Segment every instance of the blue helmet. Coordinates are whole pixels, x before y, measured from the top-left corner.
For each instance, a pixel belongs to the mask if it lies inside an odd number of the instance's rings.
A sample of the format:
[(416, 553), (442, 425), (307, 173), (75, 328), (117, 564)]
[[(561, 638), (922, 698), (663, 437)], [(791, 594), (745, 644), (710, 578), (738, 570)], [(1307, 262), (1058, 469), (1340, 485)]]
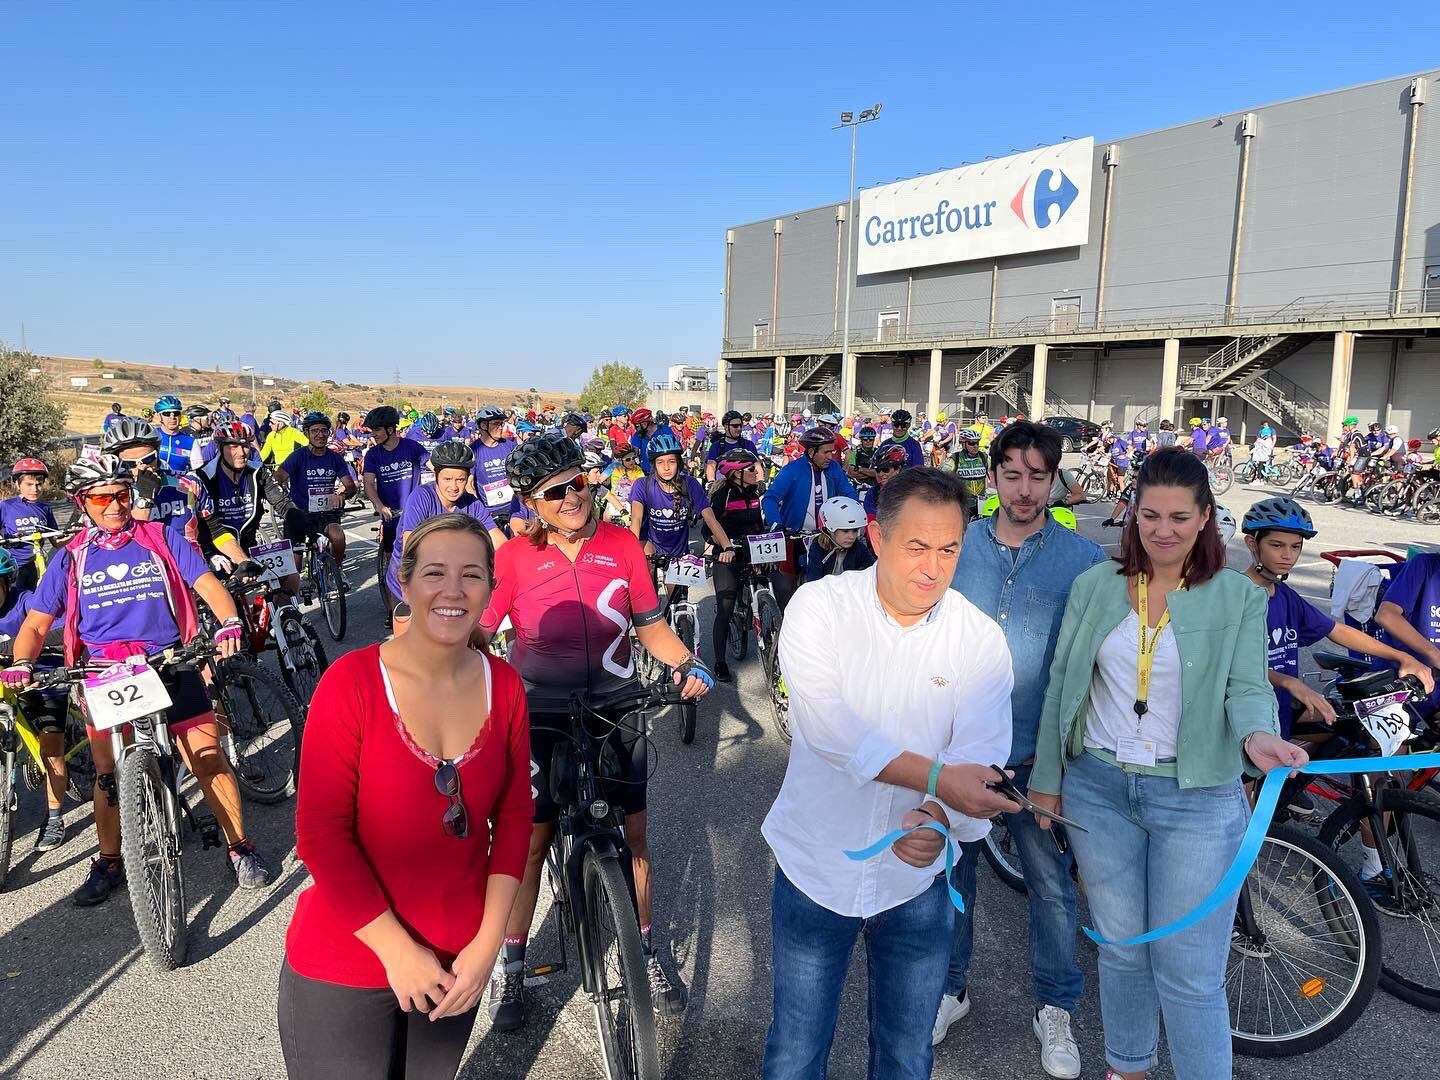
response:
[(672, 453), (678, 455), (683, 454), (683, 449), (677, 437), (667, 430), (662, 430), (646, 443), (646, 453), (652, 465), (659, 456)]
[(424, 435), (429, 438), (435, 438), (439, 434), (441, 427), (441, 423), (438, 417), (432, 412), (427, 412), (419, 418), (418, 423)]
[(180, 412), (182, 408), (182, 404), (179, 398), (173, 395), (165, 395), (156, 400), (154, 407), (155, 413), (172, 412)]
[(517, 422), (516, 427), (517, 433), (530, 433), (537, 432), (541, 429), (532, 422), (523, 419)]
[(1269, 436), (1274, 434), (1273, 430), (1267, 423), (1259, 429), (1259, 436)]
[(622, 405), (617, 405), (612, 408), (610, 415), (613, 417), (618, 417), (626, 415), (629, 413), (629, 409)]
[(14, 579), (18, 573), (19, 566), (12, 554), (4, 548), (0, 546), (0, 578), (9, 579)]
[(1295, 533), (1307, 539), (1318, 535), (1308, 512), (1292, 499), (1284, 497), (1273, 497), (1254, 504), (1244, 515), (1241, 530), (1245, 535), (1255, 535), (1272, 530), (1276, 530)]

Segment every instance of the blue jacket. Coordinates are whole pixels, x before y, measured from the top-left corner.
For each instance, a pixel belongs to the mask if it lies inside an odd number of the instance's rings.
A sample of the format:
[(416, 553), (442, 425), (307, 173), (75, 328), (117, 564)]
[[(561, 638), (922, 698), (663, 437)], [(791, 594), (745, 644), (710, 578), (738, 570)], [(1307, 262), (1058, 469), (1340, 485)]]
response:
[[(788, 530), (798, 530), (803, 527), (806, 513), (809, 508), (813, 483), (813, 470), (808, 458), (802, 457), (787, 464), (779, 472), (763, 496), (762, 507), (766, 523), (776, 523)], [(839, 462), (833, 459), (825, 469), (825, 489), (827, 497), (842, 496), (858, 499), (858, 495)]]

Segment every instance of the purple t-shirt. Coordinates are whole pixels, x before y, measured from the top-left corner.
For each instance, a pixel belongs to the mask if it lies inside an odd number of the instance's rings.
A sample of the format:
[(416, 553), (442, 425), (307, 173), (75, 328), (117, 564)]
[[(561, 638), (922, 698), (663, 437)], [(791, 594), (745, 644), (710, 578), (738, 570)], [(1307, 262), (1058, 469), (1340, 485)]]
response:
[[(38, 530), (56, 530), (58, 525), (48, 505), (44, 501), (30, 502), (19, 496), (14, 496), (0, 501), (0, 533), (7, 537), (24, 537)], [(34, 550), (30, 544), (6, 547), (20, 567), (24, 567), (34, 560)]]
[(1199, 454), (1205, 453), (1207, 449), (1207, 433), (1203, 427), (1197, 427), (1191, 431), (1191, 448), (1194, 453)]
[[(1278, 582), (1267, 606), (1267, 662), (1269, 669), (1291, 677), (1299, 677), (1299, 650), (1326, 638), (1335, 629), (1335, 621), (1308, 602), (1284, 582)], [(1286, 689), (1275, 687), (1282, 736), (1288, 737), (1291, 724), (1292, 697)]]
[[(1392, 579), (1381, 600), (1397, 605), (1405, 618), (1425, 639), (1440, 647), (1440, 553), (1423, 553), (1412, 556)], [(1440, 686), (1419, 706), (1421, 713), (1426, 714), (1440, 707)], [(1403, 645), (1387, 637), (1386, 641), (1394, 647), (1410, 651)]]
[(684, 500), (688, 505), (684, 514), (677, 514), (675, 497), (661, 489), (658, 479), (652, 475), (636, 481), (630, 492), (630, 500), (645, 508), (645, 517), (641, 540), (652, 544), (657, 554), (678, 555), (687, 552), (691, 519), (710, 505), (704, 488), (695, 477), (684, 473)]
[(411, 494), (422, 485), (423, 470), (429, 459), (429, 453), (416, 441), (401, 438), (393, 450), (387, 450), (378, 445), (371, 446), (366, 451), (362, 468), (364, 474), (375, 475), (377, 494), (382, 504), (393, 510), (402, 510)]
[[(81, 641), (89, 648), (120, 642), (135, 642), (151, 652), (179, 642), (178, 628), (166, 594), (164, 573), (157, 556), (133, 540), (113, 551), (92, 546), (83, 563), (84, 572), (77, 584), (78, 630)], [(66, 583), (71, 571), (71, 552), (61, 549), (50, 563), (34, 595), (32, 609), (57, 617), (66, 607)], [(185, 583), (191, 586), (210, 570), (194, 547), (178, 532), (168, 528), (162, 533)]]
[(477, 437), (471, 445), (475, 454), (474, 481), (476, 490), (489, 509), (504, 512), (513, 496), (505, 469), (505, 460), (517, 445), (513, 439), (501, 439), (493, 447), (484, 445)]
[(737, 449), (746, 449), (758, 455), (758, 451), (754, 443), (747, 438), (742, 437), (737, 441), (731, 442), (724, 438), (716, 441), (711, 445), (706, 455), (706, 461), (717, 461), (727, 452)]
[(335, 494), (337, 483), (341, 478), (354, 479), (353, 472), (342, 456), (331, 448), (317, 455), (307, 446), (295, 450), (286, 460), (281, 467), (289, 479), (292, 501), (303, 510), (316, 513), (331, 512), (332, 506), (327, 500)]
[[(429, 518), (447, 512), (433, 486), (423, 486), (412, 492), (403, 509), (397, 530), (397, 537), (387, 569), (387, 586), (392, 596), (398, 599), (401, 595), (399, 576), (403, 537)], [(481, 522), (488, 530), (496, 527), (492, 516), (481, 500), (465, 491), (449, 512), (465, 513)]]

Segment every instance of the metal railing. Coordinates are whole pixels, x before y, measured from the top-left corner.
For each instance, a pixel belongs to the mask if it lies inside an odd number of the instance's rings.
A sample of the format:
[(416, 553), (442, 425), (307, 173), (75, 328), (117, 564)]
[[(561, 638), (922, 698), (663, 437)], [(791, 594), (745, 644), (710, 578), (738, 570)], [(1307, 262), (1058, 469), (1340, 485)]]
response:
[(1232, 340), (1201, 362), (1184, 365), (1181, 371), (1181, 383), (1187, 385), (1198, 385), (1207, 383), (1213, 378), (1239, 364), (1243, 358), (1257, 351), (1267, 350), (1279, 341), (1283, 335), (1238, 337)]
[(1307, 391), (1292, 380), (1271, 370), (1259, 375), (1237, 388), (1234, 392), (1265, 413), (1280, 420), (1297, 432), (1308, 430), (1324, 434), (1328, 424), (1329, 410), (1328, 403)]
[(815, 354), (808, 357), (797, 366), (793, 373), (788, 374), (789, 384), (789, 389), (800, 389), (821, 368), (833, 358), (827, 354)]
[(979, 353), (967, 366), (956, 373), (955, 384), (957, 390), (967, 392), (984, 373), (997, 366), (1016, 351), (1019, 346), (1006, 346), (1002, 345), (988, 348)]

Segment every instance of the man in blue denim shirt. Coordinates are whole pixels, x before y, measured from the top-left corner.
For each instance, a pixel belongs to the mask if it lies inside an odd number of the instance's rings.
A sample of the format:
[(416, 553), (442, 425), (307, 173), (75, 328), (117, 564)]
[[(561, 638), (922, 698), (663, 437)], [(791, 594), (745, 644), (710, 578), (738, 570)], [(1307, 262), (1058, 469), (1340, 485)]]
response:
[[(1000, 512), (973, 524), (963, 546), (951, 585), (1001, 626), (1010, 649), (1015, 680), (1011, 697), (1013, 732), (1009, 762), (1019, 788), (1028, 787), (1046, 684), (1061, 621), (1073, 579), (1106, 556), (1097, 545), (1054, 521), (1046, 507), (1061, 461), (1061, 439), (1052, 429), (1025, 420), (1006, 426), (990, 446), (990, 478), (998, 493)], [(1032, 1029), (1040, 1043), (1042, 1068), (1054, 1078), (1076, 1078), (1081, 1070), (1078, 1048), (1070, 1029), (1070, 1018), (1084, 985), (1075, 959), (1076, 903), (1071, 854), (1060, 851), (1051, 833), (1041, 831), (1029, 813), (1004, 815), (1028, 884), (1031, 962), (1036, 1004)], [(977, 862), (983, 841), (963, 845), (963, 857), (955, 872), (955, 883), (964, 896), (966, 913), (957, 916), (949, 972), (931, 1040), (938, 1045), (952, 1024), (970, 1012), (965, 980), (972, 951)]]

